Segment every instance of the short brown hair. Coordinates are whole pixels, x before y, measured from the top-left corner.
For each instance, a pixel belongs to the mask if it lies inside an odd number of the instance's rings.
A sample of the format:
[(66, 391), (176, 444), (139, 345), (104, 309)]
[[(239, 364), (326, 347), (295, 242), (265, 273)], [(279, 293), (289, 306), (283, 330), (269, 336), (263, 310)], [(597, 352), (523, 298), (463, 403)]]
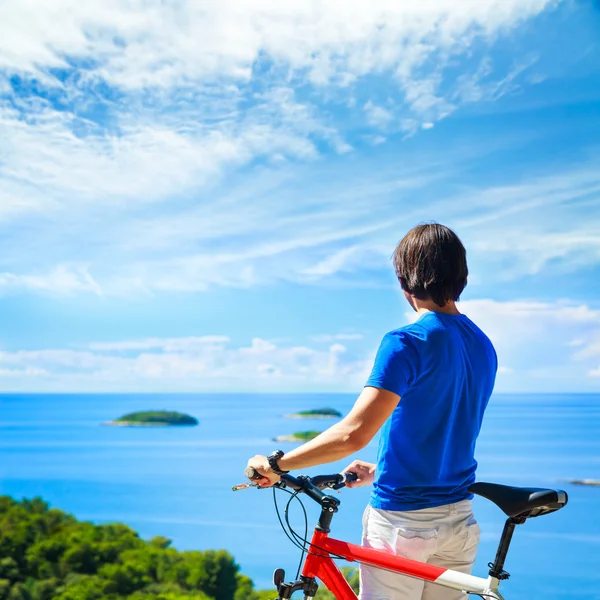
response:
[(466, 258), (466, 251), (459, 237), (449, 228), (437, 223), (428, 223), (419, 225), (410, 230), (399, 243), (394, 251), (393, 260), (396, 274), (403, 290), (421, 300), (430, 299), (441, 307), (451, 300), (457, 301), (466, 286), (468, 273)]

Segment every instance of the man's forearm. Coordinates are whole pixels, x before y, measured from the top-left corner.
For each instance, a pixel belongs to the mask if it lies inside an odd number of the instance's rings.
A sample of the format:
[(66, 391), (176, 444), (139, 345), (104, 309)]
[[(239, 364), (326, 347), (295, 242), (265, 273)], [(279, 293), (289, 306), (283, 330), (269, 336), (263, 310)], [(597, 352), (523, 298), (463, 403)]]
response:
[(291, 471), (308, 468), (316, 465), (333, 462), (345, 458), (364, 447), (366, 443), (346, 427), (342, 421), (327, 430), (312, 440), (286, 454), (278, 462), (280, 470)]

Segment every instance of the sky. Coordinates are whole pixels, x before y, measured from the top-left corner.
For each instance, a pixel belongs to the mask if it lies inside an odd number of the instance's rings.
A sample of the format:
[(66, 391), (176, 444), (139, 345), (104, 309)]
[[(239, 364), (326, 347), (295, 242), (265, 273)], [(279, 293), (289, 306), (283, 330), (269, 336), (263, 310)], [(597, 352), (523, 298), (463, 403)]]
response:
[(470, 276), (459, 307), (493, 339), (499, 357), (498, 392), (600, 392), (600, 5), (594, 1), (542, 0), (299, 1), (259, 0), (248, 2), (128, 0), (77, 1), (5, 0), (0, 5), (0, 390), (53, 392), (158, 391), (360, 392), (383, 334), (414, 319), (396, 281), (390, 257), (399, 239), (418, 222), (437, 221), (454, 228), (467, 247)]

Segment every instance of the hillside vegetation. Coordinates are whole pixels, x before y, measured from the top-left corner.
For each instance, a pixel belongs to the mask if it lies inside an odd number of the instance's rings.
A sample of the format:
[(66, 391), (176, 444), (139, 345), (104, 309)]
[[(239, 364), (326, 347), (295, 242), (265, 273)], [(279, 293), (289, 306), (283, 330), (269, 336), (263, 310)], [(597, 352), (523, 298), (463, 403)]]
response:
[(195, 551), (180, 552), (170, 547), (170, 540), (159, 536), (149, 541), (141, 540), (136, 532), (122, 524), (99, 525), (77, 521), (74, 517), (51, 507), (40, 499), (17, 501), (5, 496), (0, 496), (0, 600), (260, 600), (269, 596), (256, 593), (249, 578), (239, 573), (239, 568), (230, 554), (223, 550)]

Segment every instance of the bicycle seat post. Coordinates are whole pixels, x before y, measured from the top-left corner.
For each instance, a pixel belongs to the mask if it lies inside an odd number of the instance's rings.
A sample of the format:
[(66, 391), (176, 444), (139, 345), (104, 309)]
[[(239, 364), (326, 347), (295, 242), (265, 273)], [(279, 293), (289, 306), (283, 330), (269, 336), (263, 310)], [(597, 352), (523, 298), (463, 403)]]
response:
[(504, 565), (516, 524), (522, 524), (526, 521), (526, 517), (510, 517), (505, 523), (498, 547), (496, 556), (494, 562), (487, 565), (490, 567), (489, 575), (499, 580), (503, 580), (508, 579), (510, 575), (504, 569)]

